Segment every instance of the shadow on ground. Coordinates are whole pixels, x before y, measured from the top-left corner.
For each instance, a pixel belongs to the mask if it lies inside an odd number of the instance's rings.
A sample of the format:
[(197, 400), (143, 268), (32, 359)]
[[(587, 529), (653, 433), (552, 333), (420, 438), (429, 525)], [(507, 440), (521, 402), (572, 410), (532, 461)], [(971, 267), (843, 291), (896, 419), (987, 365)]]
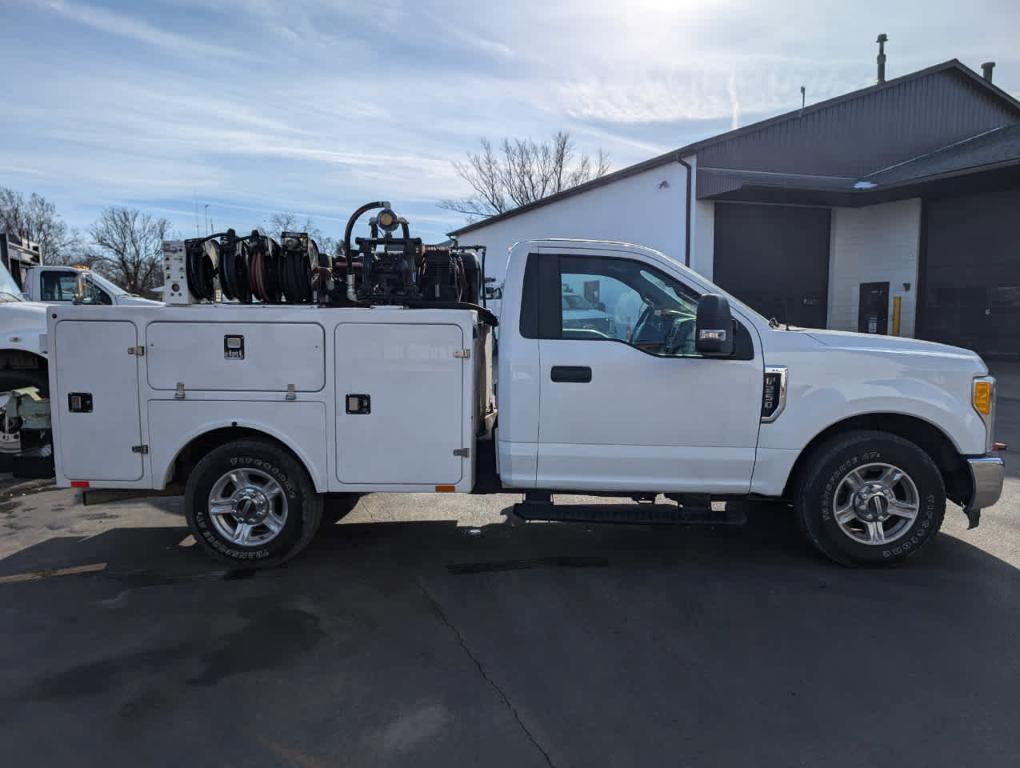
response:
[(448, 523), (343, 524), (326, 529), (305, 555), (277, 571), (227, 573), (187, 546), (185, 528), (119, 528), (85, 540), (54, 538), (0, 561), (0, 575), (105, 561), (105, 572), (0, 585), (2, 679), (0, 684), (0, 732), (8, 764), (262, 765), (564, 766), (615, 765), (1009, 765), (1019, 751), (1020, 573), (985, 552), (944, 534), (919, 562), (888, 570), (847, 570), (821, 562), (803, 542), (783, 507), (762, 507), (743, 529), (631, 526), (493, 525), (471, 530)]

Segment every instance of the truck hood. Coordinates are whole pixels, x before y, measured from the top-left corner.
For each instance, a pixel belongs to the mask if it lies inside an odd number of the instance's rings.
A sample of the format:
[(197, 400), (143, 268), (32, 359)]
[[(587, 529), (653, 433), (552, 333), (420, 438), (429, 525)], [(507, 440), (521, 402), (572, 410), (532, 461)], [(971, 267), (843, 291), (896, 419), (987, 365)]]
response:
[(867, 334), (839, 331), (810, 329), (803, 332), (825, 346), (852, 351), (903, 353), (909, 354), (956, 358), (972, 360), (979, 357), (973, 352), (966, 349), (929, 341), (875, 334)]
[(3, 328), (26, 328), (38, 325), (40, 332), (45, 332), (47, 304), (37, 302), (21, 301), (0, 303), (0, 322)]

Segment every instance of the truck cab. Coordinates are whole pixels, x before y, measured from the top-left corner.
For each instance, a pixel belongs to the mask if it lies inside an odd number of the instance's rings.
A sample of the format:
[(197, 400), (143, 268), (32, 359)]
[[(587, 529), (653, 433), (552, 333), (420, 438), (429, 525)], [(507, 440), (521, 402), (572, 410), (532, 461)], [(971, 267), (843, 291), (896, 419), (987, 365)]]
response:
[[(828, 554), (840, 559), (843, 544), (873, 546), (887, 559), (921, 542), (904, 539), (913, 524), (887, 524), (898, 513), (920, 515), (926, 498), (950, 498), (963, 506), (975, 523), (979, 509), (998, 497), (1002, 482), (1002, 461), (991, 455), (994, 382), (978, 355), (965, 350), (917, 340), (789, 327), (766, 319), (701, 276), (654, 251), (628, 244), (559, 240), (518, 243), (510, 253), (501, 318), (497, 447), (499, 472), (504, 483), (517, 488), (672, 492), (796, 499), (798, 493), (815, 493), (819, 466), (838, 458), (866, 455), (871, 460), (833, 480), (840, 489), (839, 509), (850, 523), (836, 521), (845, 541), (834, 538)], [(567, 290), (596, 294), (612, 320), (609, 330), (576, 327), (559, 298)], [(917, 465), (935, 488), (924, 487), (889, 456)], [(707, 324), (706, 301), (717, 307), (721, 296), (728, 308)], [(838, 518), (830, 501), (823, 523)], [(730, 339), (719, 349), (720, 334)]]

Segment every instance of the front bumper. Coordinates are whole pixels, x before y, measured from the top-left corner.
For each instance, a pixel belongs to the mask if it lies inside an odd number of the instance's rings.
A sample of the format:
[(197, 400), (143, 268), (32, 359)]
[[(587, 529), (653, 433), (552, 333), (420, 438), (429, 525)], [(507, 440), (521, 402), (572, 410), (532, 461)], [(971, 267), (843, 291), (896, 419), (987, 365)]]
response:
[(980, 518), (980, 511), (996, 503), (1000, 498), (1004, 481), (1004, 460), (998, 456), (984, 456), (967, 458), (967, 462), (971, 478), (971, 495), (964, 508), (970, 520), (970, 527), (976, 527)]

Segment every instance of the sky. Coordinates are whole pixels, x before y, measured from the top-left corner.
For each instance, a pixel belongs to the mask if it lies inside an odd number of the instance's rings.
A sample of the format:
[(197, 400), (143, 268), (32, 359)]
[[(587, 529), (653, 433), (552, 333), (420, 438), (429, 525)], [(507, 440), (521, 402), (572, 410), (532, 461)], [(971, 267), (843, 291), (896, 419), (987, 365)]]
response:
[(465, 219), (438, 207), (438, 201), (469, 193), (451, 165), (483, 137), (547, 137), (559, 129), (570, 131), (580, 151), (607, 150), (615, 169), (800, 106), (800, 87), (805, 85), (808, 104), (874, 83), (877, 33), (886, 32), (889, 79), (955, 57), (979, 72), (982, 61), (996, 60), (995, 82), (1020, 97), (1020, 3), (1011, 0), (964, 4), (939, 0), (829, 2), (726, 0), (537, 1), (383, 0), (352, 2), (321, 0), (0, 0), (0, 185), (49, 197), (69, 224), (85, 231), (103, 207), (126, 204), (169, 219), (183, 236), (231, 226), (240, 232), (264, 225), (276, 211), (311, 217), (321, 230), (336, 237), (354, 207), (369, 200), (388, 199), (427, 241), (438, 241)]

